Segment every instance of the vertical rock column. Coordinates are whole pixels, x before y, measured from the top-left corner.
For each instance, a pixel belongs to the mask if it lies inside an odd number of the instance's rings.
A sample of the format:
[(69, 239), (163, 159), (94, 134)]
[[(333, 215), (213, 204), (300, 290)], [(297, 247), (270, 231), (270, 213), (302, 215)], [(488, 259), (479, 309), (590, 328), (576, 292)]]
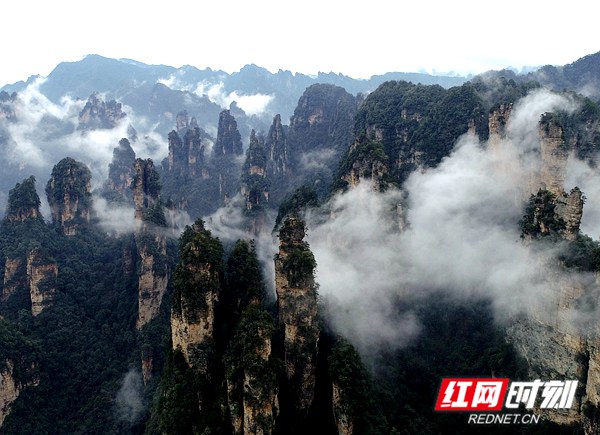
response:
[(51, 209), (53, 222), (60, 227), (65, 235), (70, 236), (77, 234), (81, 226), (89, 224), (91, 203), (91, 173), (87, 166), (67, 156), (54, 166), (51, 177), (46, 186), (46, 191), (49, 205)]
[(300, 415), (307, 412), (314, 398), (319, 330), (317, 323), (317, 295), (314, 274), (316, 263), (308, 244), (303, 241), (305, 234), (305, 223), (297, 218), (288, 218), (284, 223), (279, 233), (280, 243), (279, 253), (275, 256), (275, 273), (279, 327), (283, 330), (284, 338), (285, 367), (294, 406)]

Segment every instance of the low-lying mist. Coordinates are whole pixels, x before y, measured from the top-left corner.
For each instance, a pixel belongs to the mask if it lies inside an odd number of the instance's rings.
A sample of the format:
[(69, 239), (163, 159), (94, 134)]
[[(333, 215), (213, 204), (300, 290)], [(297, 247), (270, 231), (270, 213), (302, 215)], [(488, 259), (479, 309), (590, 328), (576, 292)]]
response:
[[(320, 211), (307, 214), (308, 240), (318, 263), (317, 277), (320, 295), (327, 307), (327, 312), (334, 329), (352, 340), (363, 352), (378, 346), (395, 347), (402, 346), (419, 333), (419, 319), (411, 311), (399, 311), (399, 303), (435, 297), (440, 291), (462, 300), (485, 298), (491, 300), (497, 320), (501, 322), (515, 315), (533, 310), (541, 317), (552, 315), (555, 309), (558, 287), (569, 281), (573, 285), (598, 285), (585, 274), (561, 273), (556, 260), (561, 245), (536, 246), (521, 240), (519, 225), (528, 192), (529, 170), (539, 164), (539, 154), (530, 150), (539, 148), (538, 123), (541, 114), (555, 110), (571, 110), (575, 107), (569, 99), (547, 91), (538, 91), (521, 100), (513, 109), (506, 136), (493, 153), (475, 136), (467, 134), (459, 139), (453, 152), (436, 167), (417, 170), (408, 179), (400, 190), (391, 188), (384, 193), (376, 193), (369, 182), (362, 182), (356, 188), (334, 196), (324, 209), (328, 210), (329, 218), (325, 219)], [(405, 215), (404, 231), (398, 230), (399, 215)], [(583, 215), (600, 204), (591, 205), (589, 200)], [(580, 162), (568, 168), (582, 167)], [(565, 186), (566, 192), (575, 186)], [(567, 178), (570, 183), (574, 175)]]

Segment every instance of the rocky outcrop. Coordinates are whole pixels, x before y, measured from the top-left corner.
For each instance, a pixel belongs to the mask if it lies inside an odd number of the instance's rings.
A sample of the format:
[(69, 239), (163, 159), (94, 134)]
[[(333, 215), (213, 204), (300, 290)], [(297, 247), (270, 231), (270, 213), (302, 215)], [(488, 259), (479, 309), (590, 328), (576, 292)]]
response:
[(58, 272), (58, 266), (56, 262), (50, 259), (38, 249), (31, 250), (27, 257), (27, 277), (29, 286), (31, 302), (31, 310), (34, 317), (40, 314), (46, 308), (51, 305), (56, 292), (56, 288)]
[(343, 435), (352, 435), (354, 432), (354, 423), (351, 417), (344, 411), (344, 407), (342, 403), (342, 392), (340, 387), (335, 381), (332, 385), (332, 402), (334, 418), (337, 428), (338, 434)]
[(221, 266), (222, 248), (220, 242), (212, 237), (210, 232), (204, 228), (204, 223), (200, 219), (191, 227), (187, 227), (181, 239), (187, 241), (180, 248), (180, 260), (175, 271), (175, 288), (172, 301), (171, 318), (171, 333), (173, 349), (180, 349), (188, 365), (197, 369), (202, 373), (206, 374), (208, 370), (208, 362), (214, 346), (215, 312), (221, 289)]
[(169, 277), (169, 271), (166, 252), (167, 246), (166, 234), (162, 227), (166, 226), (166, 220), (163, 207), (160, 201), (160, 193), (161, 187), (159, 175), (155, 169), (151, 159), (144, 160), (139, 158), (134, 161), (134, 177), (131, 184), (133, 200), (135, 205), (135, 219), (143, 223), (135, 235), (138, 258), (139, 271), (138, 286), (138, 317), (136, 325), (139, 330), (158, 315), (167, 286)]
[(273, 433), (275, 426), (275, 421), (279, 411), (279, 403), (277, 393), (276, 377), (271, 362), (272, 351), (271, 338), (274, 330), (272, 317), (257, 304), (253, 304), (245, 312), (237, 329), (237, 333), (232, 340), (232, 344), (225, 358), (227, 373), (227, 399), (234, 434), (268, 434)]
[(35, 177), (31, 176), (20, 183), (17, 183), (14, 188), (10, 190), (8, 202), (6, 219), (11, 222), (23, 222), (28, 219), (41, 219), (41, 214), (39, 210), (40, 200), (35, 188)]
[(541, 180), (541, 188), (549, 191), (559, 197), (564, 192), (564, 184), (566, 173), (566, 168), (569, 152), (569, 150), (564, 138), (563, 129), (552, 114), (544, 114), (540, 121), (539, 126), (541, 161), (541, 168), (540, 172)]
[(107, 102), (100, 100), (98, 93), (94, 93), (89, 98), (86, 104), (79, 115), (79, 129), (82, 130), (109, 129), (116, 127), (121, 120), (127, 116), (122, 110), (122, 105), (114, 100), (111, 100)]
[(506, 138), (508, 122), (514, 105), (510, 104), (501, 104), (490, 112), (488, 119), (488, 127), (489, 131), (488, 148), (489, 152), (498, 153), (500, 150), (502, 140)]
[(243, 151), (243, 147), (240, 134), (238, 130), (237, 123), (235, 119), (229, 110), (225, 110), (220, 113), (218, 125), (217, 137), (214, 149), (215, 156), (230, 155), (241, 155)]
[(173, 130), (168, 134), (169, 153), (167, 159), (167, 170), (181, 176), (190, 176), (194, 177), (200, 175), (204, 178), (208, 178), (208, 171), (205, 160), (205, 154), (211, 143), (207, 134), (198, 125), (193, 117), (192, 122), (185, 127), (177, 131)]
[(270, 178), (285, 177), (290, 175), (291, 169), (289, 166), (289, 162), (286, 135), (284, 127), (281, 121), (281, 117), (278, 113), (274, 118), (265, 141), (265, 146), (268, 157), (269, 164), (268, 169), (268, 174)]
[(119, 142), (118, 146), (113, 149), (113, 154), (112, 161), (109, 165), (109, 170), (107, 183), (106, 187), (108, 191), (117, 193), (119, 197), (128, 198), (131, 196), (131, 184), (135, 175), (133, 167), (136, 156), (134, 151), (131, 146), (130, 141), (126, 138), (122, 138)]
[(305, 234), (304, 222), (295, 218), (287, 218), (279, 233), (280, 245), (279, 252), (275, 258), (275, 279), (279, 324), (283, 334), (286, 374), (289, 382), (296, 411), (302, 414), (308, 410), (313, 400), (316, 376), (317, 348), (319, 333), (317, 322), (317, 297), (314, 273), (316, 263), (307, 243), (303, 241)]
[(11, 257), (5, 259), (4, 274), (2, 295), (1, 300), (6, 300), (19, 289), (18, 288), (26, 285), (24, 277), (26, 275), (22, 272), (24, 265), (24, 261), (19, 258), (10, 258)]
[(556, 203), (555, 212), (558, 217), (563, 220), (565, 224), (565, 228), (562, 232), (563, 237), (568, 240), (574, 240), (579, 232), (583, 212), (584, 198), (583, 194), (579, 188), (575, 186), (568, 195), (563, 192), (560, 196), (556, 198)]
[(251, 131), (249, 147), (246, 153), (246, 159), (242, 169), (241, 186), (241, 192), (245, 199), (245, 212), (249, 219), (248, 228), (251, 234), (258, 235), (265, 222), (265, 208), (269, 200), (269, 191), (270, 183), (267, 177), (267, 155), (262, 138), (257, 138), (254, 130)]
[(163, 298), (166, 291), (169, 276), (168, 271), (166, 255), (166, 237), (158, 231), (144, 229), (136, 235), (136, 243), (138, 250), (139, 277), (138, 282), (138, 315), (136, 325), (139, 330), (158, 315)]
[(372, 184), (373, 189), (377, 191), (383, 191), (387, 185), (388, 170), (387, 159), (381, 144), (377, 142), (368, 141), (364, 143), (354, 143), (351, 147), (348, 155), (342, 164), (341, 170), (343, 185), (354, 189), (363, 180), (369, 180)]
[[(30, 376), (27, 382), (22, 382), (16, 379), (15, 378), (15, 365), (12, 359), (5, 359), (4, 366), (0, 371), (0, 427), (6, 418), (10, 413), (12, 405), (24, 389), (30, 386), (35, 386), (39, 384), (39, 378)], [(25, 367), (25, 372), (31, 371), (32, 367)]]
[(139, 158), (134, 161), (134, 176), (131, 184), (133, 199), (135, 206), (135, 218), (140, 221), (144, 220), (144, 213), (158, 203), (160, 199), (160, 193), (161, 187), (159, 174), (154, 167), (153, 161), (149, 159), (144, 160)]
[(51, 177), (46, 186), (46, 192), (51, 211), (54, 224), (60, 226), (64, 234), (70, 236), (77, 234), (78, 230), (81, 225), (89, 224), (91, 203), (91, 173), (87, 167), (82, 163), (78, 162), (71, 158), (66, 157), (53, 167)]

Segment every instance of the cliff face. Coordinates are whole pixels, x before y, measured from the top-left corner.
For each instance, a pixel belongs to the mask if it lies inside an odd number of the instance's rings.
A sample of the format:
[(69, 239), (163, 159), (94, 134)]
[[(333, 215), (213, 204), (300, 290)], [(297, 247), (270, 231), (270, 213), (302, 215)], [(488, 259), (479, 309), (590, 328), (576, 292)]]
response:
[(275, 280), (279, 318), (279, 325), (283, 330), (286, 374), (289, 381), (296, 410), (301, 413), (306, 412), (313, 401), (316, 375), (317, 350), (319, 330), (316, 320), (317, 310), (317, 300), (316, 287), (313, 274), (316, 264), (307, 243), (303, 241), (305, 234), (305, 227), (303, 222), (294, 218), (288, 218), (284, 223), (279, 233), (280, 243), (280, 248), (275, 260)]
[(139, 158), (134, 161), (134, 177), (131, 184), (133, 199), (135, 206), (135, 218), (140, 221), (144, 220), (144, 212), (158, 203), (160, 196), (160, 191), (161, 187), (158, 173), (154, 167), (153, 161), (150, 159), (144, 160)]
[(273, 320), (268, 313), (260, 309), (259, 304), (254, 304), (246, 310), (238, 327), (238, 333), (234, 337), (232, 346), (225, 358), (227, 371), (227, 397), (232, 426), (234, 434), (269, 434), (274, 431), (275, 423), (279, 410), (279, 403), (277, 392), (276, 378), (271, 361), (272, 352), (271, 339), (273, 332)]
[(46, 186), (46, 192), (51, 209), (53, 222), (61, 227), (64, 234), (70, 236), (77, 234), (79, 226), (88, 224), (90, 219), (91, 195), (91, 174), (88, 168), (82, 163), (78, 162), (68, 157), (63, 159), (53, 168), (51, 177)]
[(138, 248), (139, 264), (138, 295), (138, 316), (136, 325), (139, 330), (158, 315), (164, 294), (165, 294), (168, 282), (168, 268), (166, 262), (166, 237), (158, 232), (143, 230), (136, 235), (136, 243)]
[(32, 308), (32, 315), (37, 316), (52, 303), (56, 292), (56, 282), (58, 274), (58, 266), (56, 262), (48, 258), (38, 249), (34, 249), (27, 255), (27, 275), (30, 293)]
[(173, 349), (180, 349), (188, 365), (196, 368), (202, 373), (207, 373), (209, 356), (213, 353), (214, 344), (215, 310), (219, 298), (221, 286), (221, 264), (222, 248), (220, 242), (212, 237), (210, 231), (205, 229), (202, 221), (197, 221), (184, 235), (186, 242), (180, 249), (180, 261), (177, 266), (174, 277), (176, 284), (175, 292), (173, 296), (171, 315), (171, 329)]
[(214, 149), (215, 156), (228, 155), (241, 155), (243, 151), (241, 136), (237, 127), (237, 122), (229, 110), (225, 110), (220, 113), (218, 125), (217, 138)]
[(119, 142), (118, 146), (114, 148), (112, 161), (109, 166), (109, 171), (107, 185), (107, 190), (117, 193), (121, 198), (128, 198), (131, 194), (131, 184), (135, 174), (133, 167), (136, 157), (129, 140), (123, 137)]
[(139, 268), (138, 291), (138, 317), (136, 325), (139, 330), (158, 315), (163, 297), (166, 291), (169, 277), (166, 248), (167, 243), (165, 231), (160, 228), (166, 226), (166, 220), (160, 198), (160, 179), (151, 159), (144, 160), (137, 158), (134, 163), (134, 177), (131, 184), (133, 200), (135, 205), (135, 219), (141, 222), (140, 228), (135, 235)]
[(564, 137), (562, 128), (553, 116), (549, 114), (545, 114), (540, 121), (539, 136), (540, 134), (541, 168), (540, 172), (541, 180), (541, 188), (549, 191), (558, 196), (564, 193), (564, 184), (569, 150)]
[(289, 175), (290, 171), (286, 136), (284, 127), (281, 121), (281, 117), (278, 113), (274, 118), (265, 141), (265, 145), (268, 156), (269, 164), (268, 173), (270, 177), (284, 177)]
[(246, 210), (245, 211), (249, 220), (248, 225), (248, 229), (251, 234), (258, 235), (265, 223), (265, 208), (269, 201), (269, 195), (270, 181), (267, 177), (267, 155), (262, 138), (258, 139), (253, 129), (250, 138), (250, 143), (246, 155), (246, 159), (242, 168), (241, 187), (241, 192), (245, 199)]
[(337, 428), (340, 435), (352, 435), (354, 432), (354, 423), (351, 417), (344, 410), (342, 403), (342, 392), (340, 387), (335, 381), (332, 385), (332, 401), (334, 417)]
[[(39, 384), (39, 379), (34, 378), (24, 384), (14, 378), (14, 373), (15, 367), (14, 362), (10, 359), (6, 359), (4, 367), (0, 372), (0, 425), (1, 427), (5, 419), (10, 413), (12, 404), (19, 396), (23, 389), (29, 386), (35, 386)], [(34, 367), (29, 367), (24, 370), (32, 369)]]
[(24, 274), (19, 272), (22, 270), (24, 263), (22, 259), (18, 258), (12, 258), (8, 257), (5, 262), (4, 278), (3, 283), (2, 300), (5, 300), (17, 291), (18, 288), (25, 285)]
[(208, 136), (197, 124), (195, 118), (188, 124), (186, 115), (185, 122), (178, 116), (177, 131), (171, 131), (168, 136), (169, 152), (167, 160), (167, 167), (168, 171), (179, 175), (194, 176), (200, 175), (204, 178), (208, 178), (209, 175), (205, 160), (205, 155), (210, 145), (210, 141)]
[(507, 126), (509, 122), (511, 113), (513, 108), (513, 104), (502, 104), (490, 112), (488, 122), (489, 135), (488, 142), (488, 149), (490, 152), (497, 153), (500, 151), (501, 141), (506, 138)]
[(126, 114), (122, 110), (122, 105), (114, 100), (111, 100), (107, 102), (100, 100), (97, 93), (93, 93), (89, 98), (86, 104), (79, 115), (79, 129), (82, 130), (107, 129), (111, 129), (118, 125), (121, 119), (125, 118)]

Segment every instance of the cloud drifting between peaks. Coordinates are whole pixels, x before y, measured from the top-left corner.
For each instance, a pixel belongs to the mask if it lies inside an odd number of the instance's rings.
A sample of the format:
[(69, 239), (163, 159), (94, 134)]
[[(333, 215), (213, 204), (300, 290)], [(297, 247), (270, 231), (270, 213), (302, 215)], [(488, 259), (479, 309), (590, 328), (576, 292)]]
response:
[[(364, 350), (377, 345), (402, 346), (419, 332), (418, 318), (411, 311), (398, 313), (394, 302), (428, 298), (441, 291), (459, 298), (491, 298), (498, 320), (519, 313), (533, 306), (541, 313), (550, 313), (557, 280), (543, 279), (549, 275), (545, 265), (556, 255), (556, 248), (533, 250), (520, 240), (518, 221), (522, 214), (526, 177), (514, 176), (526, 172), (539, 161), (539, 154), (529, 152), (540, 144), (537, 133), (540, 114), (573, 105), (568, 99), (549, 92), (535, 92), (514, 107), (506, 138), (501, 141), (500, 152), (492, 152), (473, 135), (465, 135), (459, 139), (453, 152), (436, 167), (415, 171), (404, 184), (403, 191), (391, 189), (384, 193), (376, 193), (367, 181), (353, 189), (335, 196), (326, 207), (332, 214), (324, 221), (315, 213), (307, 215), (308, 239), (318, 264), (317, 278), (321, 295), (327, 302), (329, 316), (334, 328)], [(402, 232), (395, 229), (400, 203), (404, 209), (409, 227)], [(408, 201), (402, 202), (402, 195), (407, 195)]]
[(8, 163), (16, 167), (21, 167), (48, 178), (53, 165), (63, 158), (68, 156), (87, 164), (93, 175), (92, 183), (94, 188), (103, 183), (107, 176), (108, 166), (112, 159), (112, 153), (120, 139), (128, 136), (128, 128), (131, 123), (136, 129), (140, 140), (132, 145), (137, 154), (145, 158), (149, 157), (158, 162), (167, 155), (166, 140), (154, 131), (154, 127), (144, 117), (138, 117), (130, 107), (126, 106), (122, 110), (128, 115), (115, 128), (84, 131), (77, 130), (79, 113), (86, 104), (86, 100), (75, 100), (69, 97), (63, 97), (57, 105), (40, 92), (40, 86), (45, 80), (41, 77), (18, 94), (14, 106), (16, 117), (16, 122), (2, 121), (2, 126), (8, 134), (7, 152), (6, 156)]

